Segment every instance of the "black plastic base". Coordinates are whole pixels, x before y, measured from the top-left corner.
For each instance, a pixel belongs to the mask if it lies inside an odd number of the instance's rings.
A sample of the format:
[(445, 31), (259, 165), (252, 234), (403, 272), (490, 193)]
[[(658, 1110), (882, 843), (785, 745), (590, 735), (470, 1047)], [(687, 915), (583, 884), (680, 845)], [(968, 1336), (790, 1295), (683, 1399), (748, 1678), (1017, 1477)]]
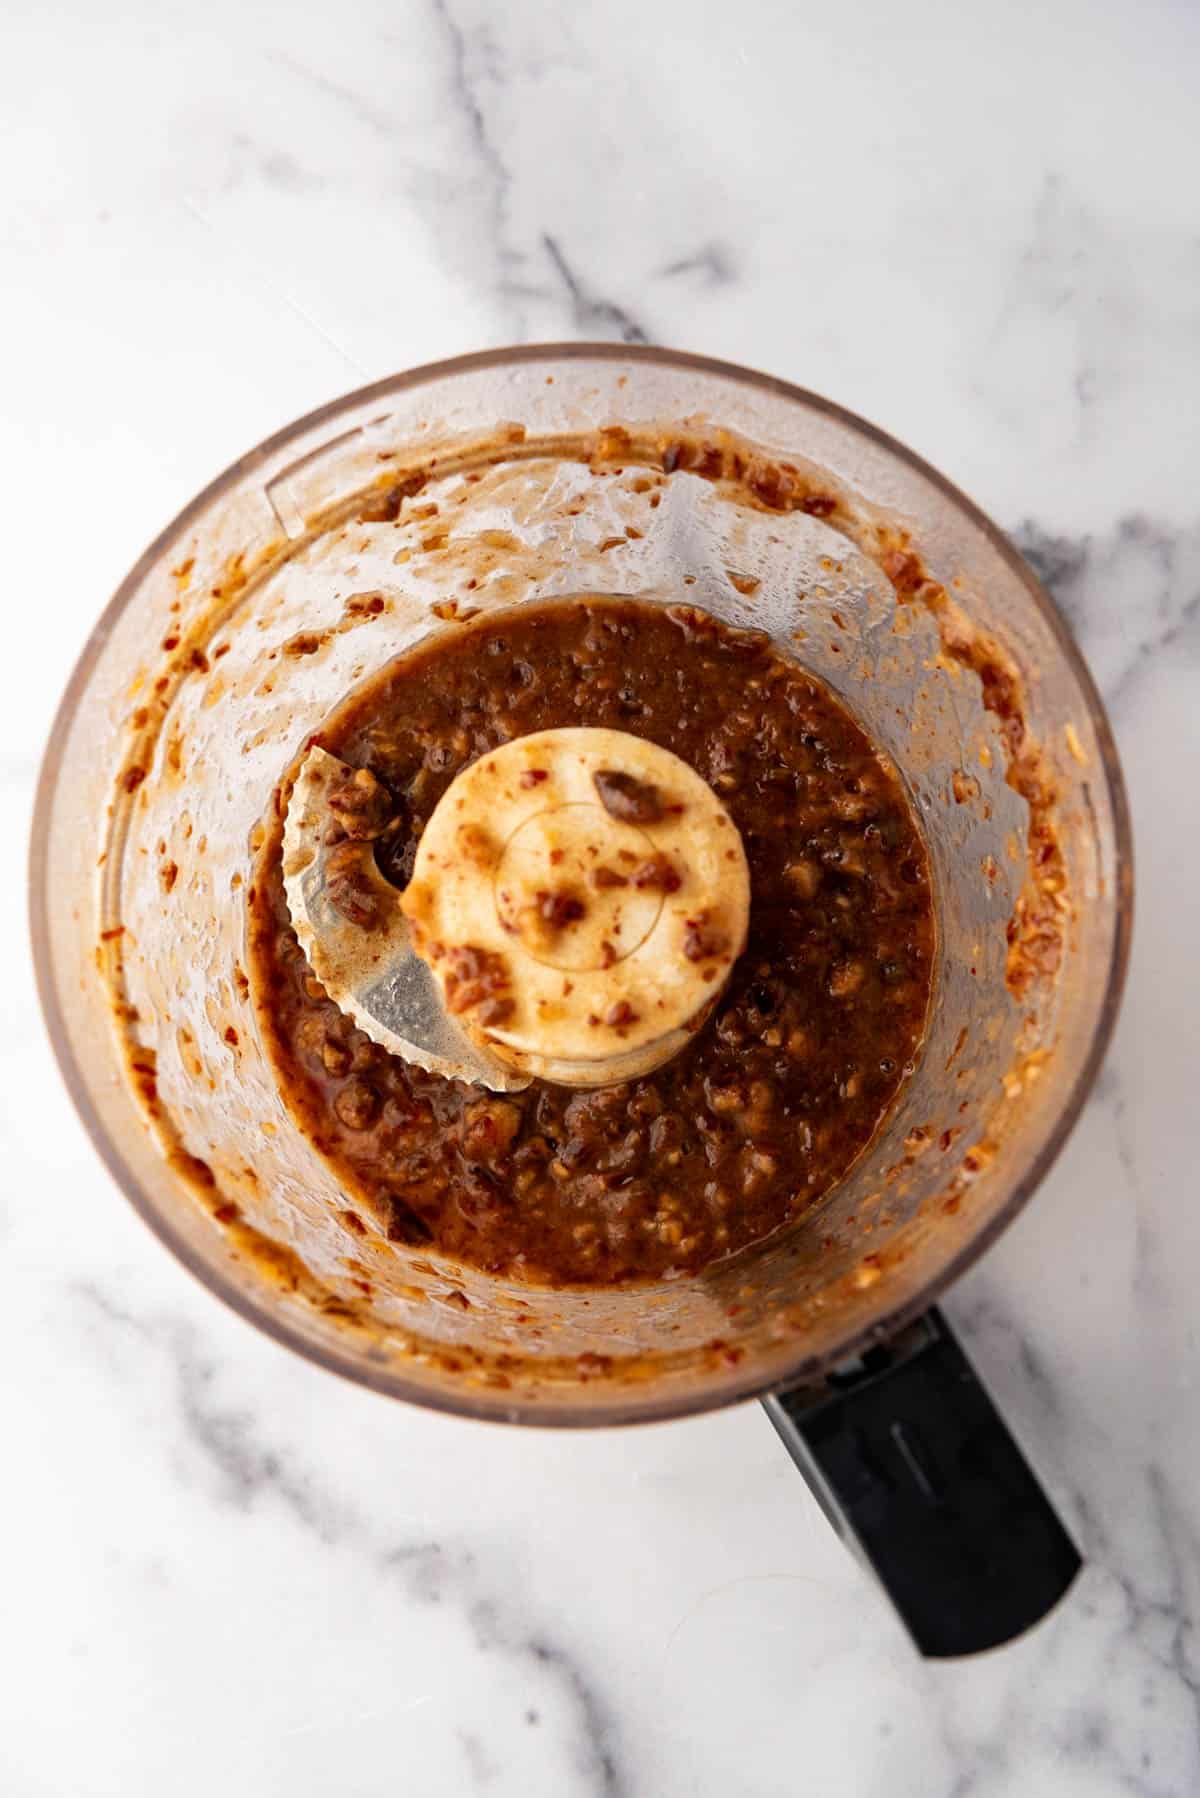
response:
[(834, 1527), (875, 1572), (923, 1656), (962, 1656), (1006, 1643), (1042, 1618), (1067, 1591), (1082, 1563), (1078, 1551), (941, 1314), (932, 1310), (887, 1345), (869, 1350), (855, 1367), (837, 1371), (825, 1385), (791, 1390), (764, 1400), (766, 1411)]

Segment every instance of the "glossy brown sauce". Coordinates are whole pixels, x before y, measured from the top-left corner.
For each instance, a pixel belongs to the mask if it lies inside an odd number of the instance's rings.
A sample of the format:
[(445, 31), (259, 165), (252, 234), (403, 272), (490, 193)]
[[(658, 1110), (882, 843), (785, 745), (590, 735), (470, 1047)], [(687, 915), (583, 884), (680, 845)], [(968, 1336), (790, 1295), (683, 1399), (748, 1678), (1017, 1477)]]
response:
[(693, 1271), (779, 1229), (839, 1180), (873, 1135), (916, 1056), (931, 992), (934, 924), (925, 846), (895, 770), (831, 693), (756, 633), (734, 631), (692, 608), (596, 599), (532, 607), (467, 624), (394, 665), (358, 694), (319, 739), (325, 748), (384, 784), (399, 822), (379, 839), (378, 864), (399, 887), (407, 883), (418, 834), (451, 779), (471, 761), (518, 735), (571, 724), (631, 731), (673, 750), (714, 786), (743, 835), (752, 881), (750, 941), (713, 1013), (688, 1047), (665, 1067), (620, 1087), (577, 1093), (542, 1082), (504, 1098), (429, 1074), (389, 1055), (349, 1023), (313, 978), (291, 927), (283, 894), (278, 830), (269, 843), (251, 896), (253, 976), (267, 1043), (289, 1106), (361, 1212), (364, 1226), (496, 1272), (552, 1283), (605, 1283)]

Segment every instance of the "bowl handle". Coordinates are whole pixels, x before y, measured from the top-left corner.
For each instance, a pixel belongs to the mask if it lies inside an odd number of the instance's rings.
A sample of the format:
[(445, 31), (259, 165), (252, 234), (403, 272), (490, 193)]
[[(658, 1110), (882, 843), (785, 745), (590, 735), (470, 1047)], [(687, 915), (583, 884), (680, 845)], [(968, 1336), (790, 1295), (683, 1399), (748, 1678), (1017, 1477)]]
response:
[(940, 1312), (932, 1308), (885, 1344), (872, 1347), (818, 1385), (792, 1388), (763, 1400), (768, 1415), (833, 1527), (876, 1575), (922, 1655), (939, 1658), (969, 1654), (1006, 1643), (1042, 1618), (1066, 1592), (1082, 1564), (1080, 1554)]

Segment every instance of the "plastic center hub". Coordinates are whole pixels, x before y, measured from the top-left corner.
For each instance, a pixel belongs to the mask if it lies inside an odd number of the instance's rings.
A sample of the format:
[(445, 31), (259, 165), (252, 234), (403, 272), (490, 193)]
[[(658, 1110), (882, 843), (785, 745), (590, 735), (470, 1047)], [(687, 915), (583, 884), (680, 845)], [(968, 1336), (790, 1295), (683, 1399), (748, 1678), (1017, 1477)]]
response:
[(649, 836), (636, 826), (613, 819), (599, 804), (577, 802), (546, 809), (522, 823), (505, 846), (493, 884), (497, 916), (503, 928), (517, 937), (531, 956), (543, 966), (572, 971), (605, 970), (626, 959), (650, 934), (662, 909), (663, 894), (636, 883), (640, 870), (653, 870), (654, 846)]
[(460, 773), (439, 800), (420, 837), (411, 881), (400, 902), (413, 949), (433, 970), (448, 1014), (466, 1034), (508, 1065), (570, 1085), (602, 1085), (633, 1077), (676, 1054), (702, 1021), (747, 940), (750, 879), (740, 836), (724, 806), (698, 773), (668, 750), (630, 733), (581, 727), (535, 732), (489, 752)]

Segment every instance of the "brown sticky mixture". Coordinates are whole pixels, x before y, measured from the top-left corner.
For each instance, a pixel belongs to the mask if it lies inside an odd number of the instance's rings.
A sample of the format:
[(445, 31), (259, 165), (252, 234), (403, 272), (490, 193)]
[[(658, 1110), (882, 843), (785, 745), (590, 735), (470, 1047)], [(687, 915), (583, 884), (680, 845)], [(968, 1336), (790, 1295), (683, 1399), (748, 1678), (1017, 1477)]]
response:
[[(606, 1283), (695, 1270), (775, 1231), (840, 1179), (877, 1130), (917, 1052), (929, 998), (934, 931), (925, 848), (896, 772), (827, 689), (756, 633), (737, 632), (693, 609), (600, 599), (540, 606), (480, 619), (397, 662), (351, 700), (321, 737), (326, 749), (387, 788), (405, 822), (399, 836), (353, 845), (399, 886), (407, 879), (401, 843), (420, 831), (455, 774), (506, 741), (535, 731), (580, 723), (631, 732), (672, 750), (719, 790), (744, 843), (753, 886), (749, 942), (712, 1011), (680, 1054), (653, 1073), (611, 1088), (579, 1093), (542, 1081), (504, 1099), (422, 1071), (374, 1046), (315, 985), (291, 927), (282, 890), (277, 824), (252, 899), (253, 962), (265, 1034), (291, 1109), (334, 1167), (357, 1211), (391, 1241), (425, 1244), (486, 1269), (536, 1281)], [(499, 1028), (509, 999), (503, 958), (455, 951), (451, 1005)], [(700, 915), (688, 923), (688, 950), (724, 974), (731, 945)], [(589, 878), (633, 885), (647, 858), (613, 856)], [(720, 788), (717, 775), (737, 769), (736, 783)], [(629, 1025), (611, 1012), (596, 1027)], [(615, 803), (646, 803), (622, 791)]]
[(488, 1098), (466, 1106), (463, 1119), (462, 1136), (463, 1149), (467, 1160), (473, 1163), (487, 1163), (502, 1162), (510, 1152), (521, 1127), (522, 1115), (520, 1106), (508, 1100)]

